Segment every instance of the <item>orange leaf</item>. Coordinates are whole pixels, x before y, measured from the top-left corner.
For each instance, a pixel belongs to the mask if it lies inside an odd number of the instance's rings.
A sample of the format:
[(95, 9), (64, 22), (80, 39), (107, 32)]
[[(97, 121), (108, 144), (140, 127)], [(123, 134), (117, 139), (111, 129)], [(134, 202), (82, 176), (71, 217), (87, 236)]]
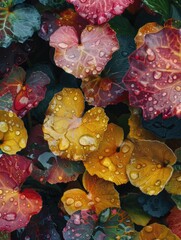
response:
[[(84, 165), (89, 173), (92, 175), (96, 174), (99, 177), (109, 181), (113, 182), (118, 185), (121, 184), (126, 183), (128, 182), (128, 178), (126, 174), (126, 165), (129, 162), (133, 149), (134, 146), (129, 140), (123, 141), (124, 134), (122, 128), (116, 125), (111, 123), (112, 124), (109, 124), (106, 132), (105, 133), (103, 141), (101, 142), (98, 150), (93, 153), (89, 155), (84, 163)], [(116, 149), (120, 148), (119, 151)]]
[(167, 239), (168, 240), (179, 240), (179, 238), (174, 234), (173, 234), (171, 230), (165, 226), (157, 223), (153, 223), (153, 224), (146, 226), (145, 226), (139, 234), (139, 240), (151, 240), (156, 239), (163, 240)]
[(0, 149), (4, 152), (11, 155), (12, 154), (17, 154), (15, 153), (26, 147), (27, 139), (28, 138), (26, 129), (25, 129), (23, 121), (19, 118), (18, 118), (16, 114), (12, 112), (8, 112), (3, 110), (0, 110)]
[(65, 191), (63, 196), (61, 199), (62, 203), (63, 202), (65, 210), (71, 215), (74, 212), (78, 210), (89, 209), (95, 209), (95, 211), (98, 215), (103, 209), (110, 207), (120, 207), (120, 201), (118, 192), (114, 189), (114, 184), (106, 181), (97, 177), (98, 176), (90, 176), (86, 171), (83, 176), (83, 184), (85, 189), (88, 193), (88, 194), (84, 191), (80, 189), (73, 189)]
[(168, 148), (166, 144), (158, 141), (142, 140), (135, 140), (134, 144), (135, 144), (134, 150), (132, 156), (130, 163), (127, 166), (127, 174), (132, 185), (139, 187), (142, 192), (149, 195), (156, 195), (163, 190), (166, 184), (172, 176), (173, 169), (171, 165), (173, 165), (176, 161), (176, 157), (170, 148)]
[(83, 117), (82, 116), (84, 109), (84, 98), (82, 93), (80, 89), (70, 88), (64, 88), (61, 92), (57, 93), (52, 100), (49, 105), (43, 127), (44, 137), (48, 142), (51, 151), (56, 155), (66, 158), (76, 160), (85, 160), (87, 155), (98, 148), (100, 142), (107, 127), (108, 118), (104, 112), (102, 108), (97, 107), (93, 108), (85, 113)]

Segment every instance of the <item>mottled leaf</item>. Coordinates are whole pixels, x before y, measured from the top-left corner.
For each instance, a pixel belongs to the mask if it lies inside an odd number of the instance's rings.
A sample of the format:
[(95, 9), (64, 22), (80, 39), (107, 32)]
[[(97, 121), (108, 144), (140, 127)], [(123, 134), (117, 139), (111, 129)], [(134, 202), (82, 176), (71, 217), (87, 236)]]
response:
[(105, 0), (107, 1), (101, 0), (67, 0), (67, 2), (74, 4), (76, 10), (79, 14), (79, 15), (88, 20), (93, 24), (102, 24), (109, 21), (112, 18), (117, 15), (118, 15), (122, 14), (127, 7), (132, 3), (135, 1), (131, 0), (125, 0), (127, 1), (121, 0)]
[(105, 24), (100, 26), (94, 26), (88, 25), (82, 32), (79, 40), (78, 35), (74, 27), (66, 26), (61, 27), (51, 35), (50, 40), (50, 46), (55, 47), (55, 52), (54, 59), (57, 66), (63, 68), (67, 72), (72, 74), (78, 78), (84, 79), (89, 76), (93, 75), (97, 75), (101, 73), (104, 68), (106, 64), (111, 58), (112, 54), (119, 49), (119, 45), (116, 36), (115, 32), (110, 28), (109, 24)]
[(0, 98), (0, 105), (1, 109), (5, 109), (11, 110), (16, 113), (17, 113), (18, 116), (23, 117), (28, 111), (34, 107), (36, 107), (40, 101), (44, 98), (46, 90), (46, 86), (50, 81), (49, 77), (47, 75), (40, 71), (34, 72), (31, 73), (29, 77), (25, 80), (26, 76), (26, 74), (24, 70), (20, 67), (14, 66), (9, 74), (6, 76), (4, 78), (0, 83), (0, 97), (3, 96), (3, 99)]
[(0, 196), (3, 196), (0, 199), (0, 210), (1, 214), (0, 223), (0, 231), (6, 231), (10, 232), (22, 227), (26, 226), (30, 219), (32, 215), (37, 214), (41, 210), (42, 204), (42, 199), (38, 193), (31, 189), (25, 189), (22, 191), (20, 191), (20, 186), (26, 179), (30, 175), (32, 170), (32, 166), (30, 161), (24, 157), (16, 155), (10, 156), (3, 154), (0, 158), (0, 167), (1, 165), (0, 174)]
[[(96, 235), (96, 238), (93, 239), (103, 239), (107, 240), (110, 239), (131, 240), (135, 232), (133, 223), (127, 213), (123, 210), (119, 208), (107, 208), (101, 212), (99, 216), (99, 220), (93, 236)], [(101, 238), (102, 235), (106, 237)]]
[(3, 47), (8, 47), (11, 43), (13, 41), (17, 41), (22, 43), (32, 36), (34, 32), (38, 30), (40, 26), (40, 15), (34, 6), (26, 4), (22, 4), (16, 5), (16, 4), (24, 2), (24, 0), (17, 1), (13, 0), (9, 0), (9, 1), (2, 0), (0, 4), (0, 46)]
[[(126, 211), (133, 222), (138, 225), (144, 226), (148, 224), (151, 218), (149, 214), (145, 213), (142, 208), (138, 202), (139, 194), (131, 193), (127, 195), (126, 196), (121, 198), (121, 205), (122, 209)], [(134, 205), (134, 209), (133, 207)]]
[(152, 119), (162, 113), (164, 119), (172, 116), (176, 116), (181, 117), (181, 105), (180, 101), (181, 95), (181, 84), (180, 80), (181, 72), (180, 70), (181, 66), (181, 60), (178, 54), (181, 45), (180, 30), (173, 28), (169, 28), (165, 27), (160, 31), (156, 33), (148, 34), (145, 37), (145, 42), (143, 45), (130, 55), (129, 59), (130, 61), (130, 68), (124, 77), (123, 83), (124, 82), (129, 92), (130, 106), (141, 107), (143, 110), (143, 115), (145, 119)]
[(89, 240), (92, 234), (98, 219), (98, 217), (94, 211), (92, 210), (80, 210), (72, 214), (66, 225), (66, 226), (63, 230), (63, 235), (64, 239), (86, 240)]

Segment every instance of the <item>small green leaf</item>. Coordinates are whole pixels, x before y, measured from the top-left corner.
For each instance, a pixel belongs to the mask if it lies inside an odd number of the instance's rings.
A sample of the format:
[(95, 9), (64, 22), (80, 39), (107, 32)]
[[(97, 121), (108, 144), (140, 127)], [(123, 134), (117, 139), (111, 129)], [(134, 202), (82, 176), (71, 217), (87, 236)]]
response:
[(170, 16), (170, 4), (169, 0), (143, 0), (144, 3), (151, 9), (155, 12), (161, 14), (163, 16), (164, 20), (167, 20)]
[[(39, 30), (40, 26), (40, 15), (36, 9), (31, 5), (25, 4), (19, 4), (23, 2), (23, 0), (19, 0), (11, 1), (9, 0), (8, 2), (2, 1), (0, 5), (0, 47), (8, 47), (13, 41), (22, 43), (26, 41), (27, 39), (33, 35), (34, 31), (35, 31)], [(18, 3), (15, 7), (14, 5)]]
[[(132, 221), (138, 225), (145, 226), (148, 224), (151, 218), (147, 213), (145, 213), (138, 202), (138, 194), (131, 194), (133, 193), (129, 194), (123, 198), (122, 199), (121, 205), (124, 210), (128, 213), (131, 218)], [(134, 205), (134, 209), (133, 207)]]
[(10, 233), (2, 232), (0, 232), (0, 240), (10, 240), (11, 238)]
[(181, 210), (181, 195), (171, 195), (172, 200), (175, 202), (178, 209)]

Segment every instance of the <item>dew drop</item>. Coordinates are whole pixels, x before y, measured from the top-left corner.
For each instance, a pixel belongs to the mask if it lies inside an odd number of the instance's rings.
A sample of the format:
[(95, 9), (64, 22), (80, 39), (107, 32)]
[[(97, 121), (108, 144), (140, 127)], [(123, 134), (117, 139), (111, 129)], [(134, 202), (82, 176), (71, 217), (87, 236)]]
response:
[(67, 44), (62, 42), (63, 43), (59, 43), (58, 46), (63, 49), (67, 48), (69, 46)]
[(175, 179), (179, 182), (181, 182), (181, 176), (180, 176)]
[(153, 49), (152, 51), (149, 47), (146, 51), (147, 55), (147, 59), (150, 61), (154, 61), (155, 59), (155, 53), (153, 51)]
[(88, 146), (95, 144), (96, 144), (96, 142), (94, 138), (88, 135), (84, 135), (80, 137), (79, 142), (81, 145), (85, 146), (90, 145)]
[(161, 185), (161, 181), (159, 180), (158, 179), (155, 183), (156, 186), (160, 186)]
[(66, 201), (66, 205), (68, 206), (73, 204), (74, 203), (74, 199), (72, 198), (68, 198)]
[(0, 195), (3, 194), (3, 190), (0, 189)]
[(24, 138), (21, 138), (19, 142), (19, 146), (22, 148), (25, 148), (26, 146), (26, 142)]
[(16, 131), (15, 133), (18, 137), (19, 136), (21, 132), (20, 131)]
[(15, 214), (17, 213), (9, 213), (7, 214), (2, 218), (8, 221), (14, 221), (15, 220), (17, 215)]
[(96, 196), (95, 201), (99, 203), (101, 200), (98, 196), (97, 198)]
[(145, 229), (144, 230), (149, 233), (152, 232), (153, 229), (152, 226), (147, 226), (143, 228)]
[(75, 207), (78, 208), (82, 206), (82, 202), (80, 201), (76, 201), (74, 204)]
[(125, 153), (129, 152), (130, 148), (128, 145), (124, 145), (121, 150), (124, 154)]
[(101, 57), (102, 58), (105, 54), (105, 52), (101, 51), (100, 50), (99, 57)]
[(10, 118), (14, 116), (13, 112), (9, 112), (9, 114), (8, 114)]
[(3, 150), (9, 152), (7, 151), (11, 151), (11, 147), (6, 145), (7, 146), (3, 146)]
[(157, 71), (155, 71), (153, 77), (157, 80), (161, 78), (162, 74), (161, 72)]
[(62, 151), (63, 151), (69, 148), (70, 142), (69, 143), (68, 139), (64, 138), (62, 139), (60, 139), (59, 144), (59, 150)]
[(136, 179), (140, 176), (139, 175), (137, 172), (131, 172), (130, 175), (131, 179), (135, 180)]
[(179, 92), (181, 91), (181, 86), (176, 86), (175, 89), (178, 93)]
[(0, 123), (0, 131), (4, 133), (8, 131), (9, 128), (7, 123), (2, 121)]

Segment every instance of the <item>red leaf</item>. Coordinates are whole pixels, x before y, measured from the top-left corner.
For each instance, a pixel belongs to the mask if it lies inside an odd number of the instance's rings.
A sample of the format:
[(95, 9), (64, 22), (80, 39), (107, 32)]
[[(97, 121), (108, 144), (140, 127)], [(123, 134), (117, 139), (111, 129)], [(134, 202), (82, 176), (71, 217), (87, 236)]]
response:
[(135, 1), (133, 0), (67, 0), (67, 2), (74, 4), (76, 10), (79, 14), (82, 17), (87, 19), (93, 24), (102, 24), (109, 21), (112, 18), (117, 15), (118, 15), (122, 14), (127, 7), (132, 3)]
[(67, 72), (73, 74), (75, 77), (83, 79), (91, 75), (97, 75), (101, 73), (107, 63), (111, 58), (112, 54), (119, 49), (119, 45), (118, 41), (116, 37), (116, 33), (110, 28), (109, 23), (101, 26), (94, 26), (88, 25), (83, 31), (80, 38), (80, 45), (78, 35), (74, 27), (66, 26), (60, 27), (55, 33), (51, 35), (50, 40), (50, 46), (55, 47), (55, 52), (54, 59), (57, 66), (63, 68)]
[(172, 231), (175, 234), (181, 238), (181, 226), (180, 222), (181, 216), (181, 210), (180, 210), (175, 207), (170, 211), (172, 212), (168, 215), (167, 220), (166, 218), (169, 227)]
[(30, 174), (32, 170), (32, 166), (30, 161), (28, 161), (25, 157), (16, 155), (9, 156), (4, 154), (0, 158), (0, 167), (1, 165), (0, 174), (0, 231), (6, 231), (10, 232), (27, 225), (32, 215), (37, 214), (41, 210), (42, 206), (42, 200), (39, 194), (34, 191), (35, 190), (30, 189), (26, 189), (21, 192), (20, 190), (20, 186), (26, 179)]
[(87, 82), (83, 81), (81, 87), (84, 93), (86, 101), (91, 105), (96, 106), (102, 107), (106, 107), (107, 105), (111, 105), (116, 104), (122, 101), (126, 98), (127, 94), (127, 93), (123, 87), (110, 78), (102, 78), (98, 76), (94, 78)]
[(9, 74), (1, 81), (0, 86), (0, 105), (1, 109), (10, 110), (11, 110), (16, 113), (19, 117), (23, 117), (28, 111), (34, 107), (36, 107), (41, 100), (45, 97), (46, 87), (46, 86), (50, 81), (50, 80), (47, 75), (40, 71), (34, 72), (31, 73), (31, 74), (26, 81), (26, 85), (25, 82), (25, 76), (26, 74), (24, 70), (20, 67), (14, 66)]
[(140, 107), (143, 109), (143, 115), (145, 119), (152, 119), (162, 113), (164, 119), (173, 116), (181, 117), (181, 105), (180, 101), (181, 97), (181, 60), (179, 53), (181, 45), (180, 30), (172, 28), (166, 27), (160, 31), (156, 33), (147, 34), (145, 37), (145, 41), (143, 45), (130, 55), (130, 69), (124, 77), (124, 82), (129, 92), (130, 104), (131, 106)]

